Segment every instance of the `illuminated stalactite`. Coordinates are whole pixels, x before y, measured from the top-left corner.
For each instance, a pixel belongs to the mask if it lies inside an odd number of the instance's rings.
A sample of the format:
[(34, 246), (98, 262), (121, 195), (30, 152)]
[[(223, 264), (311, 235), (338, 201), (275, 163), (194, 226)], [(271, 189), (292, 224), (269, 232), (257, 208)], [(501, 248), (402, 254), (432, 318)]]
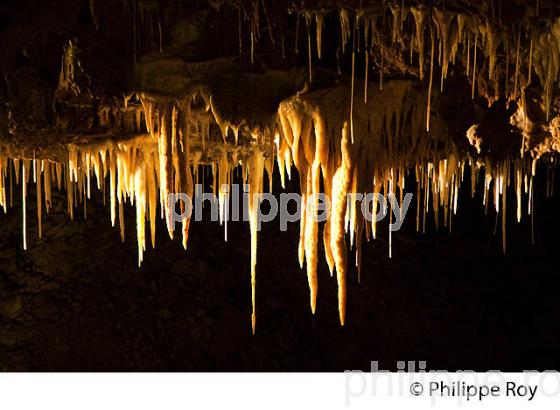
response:
[[(66, 191), (69, 217), (90, 198), (92, 182), (100, 190), (109, 190), (111, 225), (119, 224), (122, 241), (125, 237), (124, 203), (135, 206), (138, 264), (142, 263), (148, 240), (155, 247), (156, 218), (164, 219), (170, 238), (174, 237), (168, 193), (185, 192), (192, 198), (200, 164), (208, 166), (218, 198), (220, 219), (226, 241), (232, 171), (239, 165), (252, 193), (263, 193), (265, 170), (270, 180), (274, 162), (278, 167), (283, 188), (294, 166), (299, 173), (302, 201), (298, 255), (300, 266), (306, 268), (311, 312), (316, 312), (318, 296), (318, 246), (322, 235), (325, 258), (331, 274), (337, 273), (339, 322), (345, 324), (347, 282), (352, 271), (348, 266), (348, 245), (356, 249), (355, 263), (360, 278), (362, 239), (377, 238), (377, 223), (363, 219), (355, 200), (347, 201), (347, 193), (395, 194), (402, 201), (406, 174), (411, 170), (417, 186), (416, 230), (426, 232), (427, 215), (433, 213), (435, 224), (451, 230), (465, 171), (469, 165), (473, 197), (477, 185), (483, 185), (483, 206), (492, 207), (501, 218), (502, 246), (506, 252), (507, 198), (508, 185), (514, 188), (518, 223), (525, 212), (533, 217), (533, 181), (539, 157), (560, 150), (558, 117), (552, 106), (560, 65), (560, 19), (553, 19), (547, 27), (533, 26), (522, 20), (511, 26), (499, 26), (493, 21), (451, 10), (392, 4), (389, 16), (385, 7), (330, 10), (296, 10), (295, 49), (297, 53), (300, 19), (304, 16), (307, 30), (307, 83), (313, 81), (313, 54), (321, 61), (328, 48), (323, 23), (329, 13), (338, 19), (340, 53), (351, 53), (351, 81), (318, 89), (305, 89), (281, 102), (272, 120), (253, 124), (247, 113), (241, 122), (232, 118), (204, 83), (193, 83), (188, 95), (179, 98), (143, 92), (125, 97), (125, 109), (133, 98), (138, 100), (133, 119), (136, 137), (65, 144), (65, 154), (55, 159), (44, 153), (26, 152), (11, 146), (0, 149), (0, 203), (6, 212), (13, 196), (12, 175), (22, 189), (23, 247), (27, 248), (27, 195), (31, 176), (36, 185), (38, 234), (42, 235), (41, 221), (52, 205), (52, 186)], [(478, 84), (501, 76), (501, 64), (506, 64), (505, 78), (500, 78), (506, 99), (519, 105), (510, 122), (522, 134), (521, 156), (496, 160), (485, 157), (484, 144), (474, 124), (465, 135), (477, 154), (460, 151), (432, 110), (458, 57), (465, 60), (473, 100), (481, 91)], [(535, 143), (525, 91), (536, 75), (544, 88), (542, 106), (547, 122), (543, 127), (552, 137)], [(78, 97), (83, 91), (76, 76), (83, 74), (72, 41), (64, 50), (58, 90)], [(422, 86), (415, 81), (384, 78), (392, 49), (407, 46)], [(249, 216), (251, 238), (250, 271), (253, 333), (256, 326), (256, 290), (258, 235), (257, 202), (250, 201)], [(251, 62), (256, 64), (257, 42), (260, 36), (259, 1), (250, 10), (238, 9), (239, 52), (243, 49), (244, 20), (249, 22)], [(332, 203), (332, 217), (321, 227), (317, 222), (316, 196), (321, 188)], [(98, 114), (101, 125), (108, 128), (117, 112), (101, 104)], [(131, 2), (134, 8), (133, 33), (135, 54), (140, 48), (136, 4)], [(182, 217), (181, 240), (185, 250), (188, 244), (190, 219)], [(272, 44), (276, 35), (266, 3), (262, 5)], [(356, 60), (363, 53), (365, 68), (364, 82), (356, 74)], [(369, 72), (377, 68), (379, 87), (369, 80)], [(389, 230), (389, 257), (393, 257), (393, 236)], [(219, 129), (221, 140), (210, 134), (211, 125)], [(382, 67), (370, 63), (378, 51)], [(432, 87), (438, 68), (440, 87)], [(356, 90), (364, 90), (364, 99), (356, 98)], [(491, 103), (498, 96), (481, 94)], [(89, 2), (96, 27), (94, 1)], [(509, 78), (509, 65), (515, 66), (513, 79)], [(520, 44), (530, 43), (528, 54)], [(429, 81), (424, 77), (429, 60)], [(504, 49), (507, 58), (500, 62)]]
[[(432, 206), (426, 201), (419, 205), (416, 226), (420, 227), (420, 214), (425, 216), (433, 210), (435, 220), (451, 228), (452, 215), (457, 212), (458, 192), (465, 166), (469, 164), (473, 173), (472, 184), (478, 186), (479, 168), (483, 167), (486, 171), (484, 187), (484, 204), (491, 198), (497, 213), (502, 213), (503, 244), (505, 252), (506, 193), (509, 182), (508, 176), (513, 165), (518, 221), (522, 211), (522, 193), (523, 181), (531, 180), (530, 187), (525, 182), (525, 194), (530, 196), (527, 211), (531, 213), (533, 167), (521, 160), (494, 165), (490, 162), (474, 161), (468, 157), (461, 158), (452, 150), (446, 154), (431, 152), (427, 141), (416, 141), (417, 146), (424, 147), (424, 161), (415, 161), (412, 156), (379, 156), (371, 146), (360, 152), (375, 155), (369, 158), (356, 153), (355, 145), (351, 145), (348, 122), (342, 118), (338, 133), (330, 133), (320, 108), (305, 112), (307, 102), (294, 108), (293, 102), (287, 101), (280, 108), (281, 148), (277, 155), (278, 166), (285, 172), (292, 158), (304, 182), (302, 189), (308, 199), (319, 192), (321, 176), (326, 194), (333, 200), (331, 219), (323, 227), (323, 240), (328, 266), (337, 274), (340, 322), (344, 325), (346, 308), (346, 284), (348, 280), (347, 247), (345, 236), (345, 219), (359, 251), (367, 222), (358, 212), (346, 209), (348, 192), (403, 193), (405, 169), (417, 169), (418, 192), (425, 192), (424, 198), (433, 198)], [(68, 146), (68, 161), (56, 164), (47, 160), (36, 160), (37, 198), (49, 208), (52, 184), (68, 191), (68, 207), (71, 217), (75, 208), (86, 201), (94, 178), (97, 189), (109, 188), (111, 217), (113, 225), (117, 217), (116, 206), (119, 206), (119, 222), (124, 235), (123, 205), (129, 201), (136, 209), (136, 228), (139, 265), (146, 249), (147, 222), (151, 231), (152, 245), (155, 245), (155, 221), (157, 217), (158, 197), (166, 192), (167, 178), (161, 179), (162, 161), (168, 161), (158, 148), (158, 140), (148, 135), (126, 141)], [(300, 246), (308, 275), (311, 311), (315, 312), (317, 297), (317, 248), (319, 240), (319, 226), (312, 214), (301, 219), (302, 231)], [(1, 182), (3, 207), (7, 208), (6, 178), (9, 167), (21, 171), (15, 175), (22, 185), (24, 216), (29, 172), (33, 159), (13, 159), (5, 153), (1, 159), (3, 168)], [(249, 219), (251, 242), (252, 326), (256, 326), (257, 224), (256, 203), (250, 204)], [(247, 172), (251, 192), (262, 192), (263, 174), (265, 159), (262, 151), (254, 150), (248, 159)], [(222, 162), (215, 169), (219, 176), (220, 186), (232, 181), (228, 178), (233, 164)], [(179, 167), (173, 167), (173, 184), (178, 186), (181, 165), (191, 172), (191, 164), (183, 162)], [(183, 244), (186, 245), (189, 220), (183, 220)], [(367, 228), (375, 239), (376, 225), (372, 220), (372, 226)], [(27, 220), (24, 218), (24, 248), (27, 244), (25, 232)], [(373, 169), (368, 170), (366, 164), (377, 163)], [(382, 132), (387, 138), (395, 130)], [(340, 135), (339, 139), (332, 139), (330, 135)], [(359, 267), (359, 256), (354, 263)], [(364, 135), (360, 129), (356, 136)], [(37, 217), (41, 217), (40, 204)], [(178, 165), (179, 156), (173, 160)], [(284, 160), (278, 161), (281, 153)], [(357, 144), (365, 143), (358, 139)]]
[[(405, 170), (415, 169), (419, 199), (423, 195), (425, 199), (418, 207), (417, 224), (419, 229), (421, 213), (425, 231), (426, 215), (432, 210), (436, 221), (451, 229), (452, 216), (457, 212), (458, 192), (466, 164), (471, 165), (473, 190), (478, 183), (478, 168), (485, 167), (484, 204), (489, 203), (491, 195), (497, 213), (502, 212), (503, 245), (505, 250), (505, 203), (510, 169), (513, 164), (519, 217), (521, 210), (521, 181), (531, 180), (536, 168), (521, 160), (496, 164), (488, 160), (474, 160), (459, 153), (444, 133), (438, 121), (433, 124), (433, 134), (426, 133), (421, 125), (424, 110), (425, 94), (414, 88), (412, 80), (390, 81), (382, 92), (373, 85), (369, 86), (370, 103), (383, 100), (391, 102), (372, 110), (360, 100), (356, 101), (355, 114), (356, 140), (351, 142), (347, 113), (340, 106), (349, 106), (347, 85), (299, 94), (282, 102), (279, 107), (275, 134), (277, 149), (274, 154), (282, 177), (289, 174), (292, 162), (300, 174), (304, 210), (315, 209), (305, 206), (319, 191), (322, 179), (324, 191), (333, 201), (332, 217), (323, 227), (323, 241), (327, 262), (331, 271), (337, 274), (340, 322), (344, 325), (346, 308), (346, 285), (348, 278), (346, 230), (359, 251), (367, 222), (357, 211), (354, 202), (348, 210), (346, 198), (349, 192), (400, 193), (402, 202)], [(146, 220), (150, 226), (152, 246), (155, 246), (155, 222), (158, 204), (171, 236), (167, 199), (168, 192), (185, 192), (192, 195), (193, 180), (192, 175), (198, 160), (190, 152), (189, 124), (202, 131), (200, 139), (209, 139), (205, 126), (189, 115), (189, 109), (181, 102), (144, 96), (142, 98), (143, 114), (149, 134), (126, 140), (79, 144), (69, 144), (67, 160), (56, 163), (43, 159), (13, 158), (15, 153), (8, 150), (2, 157), (2, 205), (7, 209), (6, 178), (10, 161), (16, 171), (16, 181), (22, 183), (24, 215), (27, 184), (32, 161), (39, 199), (49, 208), (52, 184), (66, 188), (70, 215), (90, 197), (92, 182), (99, 189), (109, 189), (111, 220), (115, 226), (118, 211), (121, 234), (124, 240), (123, 206), (129, 200), (136, 209), (136, 229), (139, 265), (146, 249)], [(265, 163), (264, 152), (253, 148), (244, 159), (232, 162), (223, 151), (214, 161), (211, 169), (218, 182), (220, 203), (220, 220), (224, 221), (227, 190), (223, 186), (229, 186), (231, 170), (241, 162), (252, 193), (262, 192)], [(306, 267), (310, 292), (310, 305), (313, 313), (316, 309), (318, 282), (317, 274), (319, 227), (314, 214), (307, 212), (300, 220), (300, 264)], [(257, 205), (253, 203), (250, 208), (252, 301), (253, 305), (252, 324), (256, 326)], [(187, 245), (189, 219), (184, 218), (183, 222), (183, 246)], [(252, 135), (256, 142), (273, 134), (268, 131)], [(366, 230), (375, 239), (377, 228), (373, 220)], [(525, 193), (532, 196), (532, 183), (529, 189), (525, 183)], [(355, 264), (359, 268), (361, 262), (358, 254)]]

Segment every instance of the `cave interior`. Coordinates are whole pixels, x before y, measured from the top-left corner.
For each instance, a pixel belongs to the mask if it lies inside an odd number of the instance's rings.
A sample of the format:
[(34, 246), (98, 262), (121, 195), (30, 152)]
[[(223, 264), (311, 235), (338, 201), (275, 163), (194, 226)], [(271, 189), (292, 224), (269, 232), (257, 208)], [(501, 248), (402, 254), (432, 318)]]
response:
[[(374, 359), (392, 371), (401, 360), (427, 361), (428, 368), (486, 370), (559, 369), (560, 254), (555, 247), (560, 221), (555, 172), (560, 144), (560, 2), (551, 0), (54, 0), (3, 0), (0, 5), (0, 228), (0, 370), (119, 370), (334, 371), (369, 368)], [(276, 221), (259, 225), (258, 218), (266, 203), (249, 202), (246, 221), (231, 219), (232, 186), (244, 184), (251, 193), (298, 193), (303, 201), (299, 219), (282, 230)], [(401, 203), (408, 192), (413, 196), (401, 229), (392, 231), (393, 203), (385, 220), (367, 220), (351, 193), (392, 195)], [(197, 196), (197, 185), (217, 196), (218, 221), (211, 221), (211, 206), (203, 208), (203, 221), (173, 220), (174, 211), (184, 215), (185, 202), (172, 203), (171, 193)], [(317, 222), (316, 194), (324, 194), (333, 204), (328, 220)]]

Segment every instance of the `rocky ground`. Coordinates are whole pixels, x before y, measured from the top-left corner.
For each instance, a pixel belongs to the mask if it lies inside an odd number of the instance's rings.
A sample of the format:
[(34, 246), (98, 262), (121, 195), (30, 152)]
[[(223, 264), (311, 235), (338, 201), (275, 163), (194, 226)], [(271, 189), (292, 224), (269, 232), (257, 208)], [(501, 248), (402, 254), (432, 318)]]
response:
[(142, 267), (138, 269), (133, 208), (127, 211), (127, 242), (121, 244), (118, 229), (111, 229), (108, 210), (100, 193), (87, 204), (87, 220), (80, 211), (73, 222), (66, 215), (65, 197), (59, 193), (54, 199), (54, 210), (43, 221), (44, 239), (38, 240), (32, 194), (28, 198), (28, 252), (21, 249), (21, 213), (17, 199), (6, 215), (0, 216), (0, 370), (100, 371), (323, 370), (368, 369), (372, 360), (380, 360), (382, 368), (395, 369), (397, 360), (426, 360), (430, 369), (559, 369), (559, 321), (560, 258), (555, 237), (560, 227), (559, 198), (544, 199), (544, 181), (538, 180), (536, 193), (535, 246), (531, 246), (530, 223), (515, 224), (513, 208), (508, 219), (508, 255), (501, 255), (501, 235), (493, 236), (495, 213), (484, 216), (480, 196), (472, 201), (464, 192), (453, 232), (418, 234), (414, 231), (414, 212), (410, 213), (403, 229), (394, 236), (393, 260), (388, 260), (385, 228), (377, 241), (364, 245), (363, 280), (359, 285), (354, 274), (349, 283), (347, 325), (344, 329), (338, 323), (335, 279), (330, 277), (324, 259), (320, 257), (318, 310), (315, 317), (309, 312), (307, 278), (296, 262), (298, 226), (292, 224), (287, 232), (280, 232), (277, 224), (266, 224), (259, 237), (257, 296), (258, 319), (256, 336), (250, 334), (249, 227), (241, 223), (230, 224), (228, 243), (223, 241), (223, 231), (216, 222), (192, 223), (189, 249), (184, 252), (178, 239), (170, 241), (160, 225), (156, 250), (147, 250)]

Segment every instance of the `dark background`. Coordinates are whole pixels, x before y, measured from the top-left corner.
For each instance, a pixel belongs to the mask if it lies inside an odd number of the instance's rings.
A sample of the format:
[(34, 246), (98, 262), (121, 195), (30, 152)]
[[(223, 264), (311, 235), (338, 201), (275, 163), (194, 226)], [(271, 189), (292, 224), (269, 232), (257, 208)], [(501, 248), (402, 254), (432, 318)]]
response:
[[(73, 222), (66, 215), (65, 193), (54, 195), (54, 211), (43, 220), (44, 239), (38, 240), (33, 185), (29, 185), (28, 210), (28, 252), (21, 249), (21, 207), (17, 197), (13, 208), (0, 217), (0, 370), (170, 371), (335, 371), (370, 368), (370, 361), (378, 360), (382, 369), (395, 370), (399, 360), (426, 360), (428, 369), (508, 370), (559, 369), (560, 265), (557, 236), (560, 226), (558, 197), (545, 198), (546, 168), (540, 168), (535, 183), (535, 245), (531, 245), (530, 220), (525, 216), (521, 224), (515, 223), (515, 195), (509, 190), (508, 254), (502, 255), (500, 227), (494, 237), (495, 213), (484, 214), (479, 186), (475, 200), (469, 197), (469, 181), (464, 182), (453, 233), (431, 229), (425, 234), (415, 233), (415, 201), (411, 206), (402, 230), (394, 234), (393, 259), (388, 258), (386, 224), (381, 224), (378, 240), (364, 244), (362, 281), (359, 285), (353, 268), (349, 279), (347, 325), (340, 328), (338, 321), (335, 278), (330, 277), (320, 246), (319, 292), (316, 316), (310, 314), (306, 273), (297, 265), (298, 224), (290, 224), (288, 232), (280, 232), (278, 222), (265, 224), (259, 236), (257, 291), (257, 333), (252, 337), (250, 317), (250, 237), (247, 223), (229, 223), (229, 242), (223, 242), (223, 230), (217, 222), (193, 222), (187, 252), (182, 249), (179, 238), (170, 241), (160, 222), (156, 250), (147, 249), (142, 267), (138, 269), (134, 209), (126, 207), (127, 241), (121, 244), (118, 230), (110, 227), (109, 210), (99, 192), (87, 204), (87, 220), (80, 211)], [(298, 184), (292, 183), (287, 189), (294, 193)]]

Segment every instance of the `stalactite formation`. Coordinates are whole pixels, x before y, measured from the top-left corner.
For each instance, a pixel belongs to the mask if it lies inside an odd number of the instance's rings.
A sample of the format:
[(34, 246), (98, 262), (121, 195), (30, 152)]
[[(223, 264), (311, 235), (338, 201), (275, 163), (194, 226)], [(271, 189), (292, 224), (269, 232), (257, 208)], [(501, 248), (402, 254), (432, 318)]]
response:
[[(29, 246), (27, 200), (31, 182), (36, 186), (38, 235), (42, 235), (41, 220), (52, 208), (52, 188), (66, 191), (69, 218), (91, 197), (92, 188), (108, 192), (111, 221), (125, 241), (124, 205), (135, 206), (138, 265), (142, 263), (148, 240), (155, 248), (156, 218), (163, 218), (171, 239), (177, 237), (168, 194), (182, 192), (195, 197), (194, 187), (207, 171), (219, 200), (219, 219), (226, 239), (233, 171), (241, 169), (241, 179), (254, 195), (263, 193), (266, 179), (271, 190), (273, 170), (277, 165), (282, 187), (296, 169), (302, 198), (298, 252), (300, 266), (307, 271), (311, 312), (317, 310), (320, 242), (331, 274), (336, 273), (340, 325), (346, 321), (347, 282), (354, 271), (360, 279), (363, 240), (376, 239), (378, 224), (365, 218), (358, 201), (348, 195), (373, 193), (403, 199), (406, 180), (415, 183), (416, 230), (425, 232), (429, 214), (436, 226), (452, 230), (462, 182), (469, 181), (473, 193), (482, 187), (484, 208), (491, 206), (501, 215), (502, 247), (506, 253), (507, 199), (511, 188), (517, 205), (516, 222), (533, 213), (533, 181), (539, 159), (554, 167), (560, 146), (560, 107), (557, 96), (560, 53), (560, 15), (516, 19), (490, 15), (449, 2), (355, 2), (340, 7), (331, 1), (290, 4), (246, 0), (209, 2), (217, 9), (232, 6), (238, 56), (189, 62), (171, 53), (175, 44), (167, 39), (190, 35), (166, 29), (159, 13), (149, 2), (127, 1), (133, 65), (133, 84), (119, 96), (97, 98), (94, 79), (80, 59), (79, 41), (69, 40), (64, 47), (57, 85), (53, 93), (53, 127), (42, 127), (39, 132), (59, 136), (36, 143), (26, 143), (33, 132), (13, 102), (0, 111), (4, 122), (0, 147), (0, 205), (8, 213), (16, 185), (22, 185), (22, 248)], [(250, 201), (248, 221), (251, 235), (250, 272), (252, 291), (252, 328), (255, 333), (257, 309), (258, 201)], [(301, 41), (305, 41), (304, 63), (292, 68), (278, 68), (261, 56), (268, 31), (269, 47), (280, 47), (282, 60), (297, 58)], [(453, 112), (484, 106), (494, 114), (474, 116), (469, 124), (457, 124)], [(332, 215), (323, 223), (317, 222), (317, 194), (322, 193), (332, 200)], [(98, 4), (90, 0), (89, 9), (96, 32), (105, 30)], [(182, 217), (180, 235), (184, 249), (188, 247), (190, 218)], [(157, 53), (147, 52), (157, 22)], [(389, 230), (389, 257), (397, 243)], [(293, 24), (293, 38), (285, 38), (286, 25)], [(466, 86), (448, 98), (457, 82)], [(371, 202), (367, 211), (377, 214), (377, 202)], [(400, 210), (391, 203), (390, 219)], [(284, 42), (294, 40), (293, 55)], [(355, 248), (356, 259), (349, 258), (348, 248)], [(78, 117), (87, 124), (81, 128), (74, 123)], [(328, 60), (336, 60), (336, 73)], [(184, 211), (186, 203), (176, 204)]]

